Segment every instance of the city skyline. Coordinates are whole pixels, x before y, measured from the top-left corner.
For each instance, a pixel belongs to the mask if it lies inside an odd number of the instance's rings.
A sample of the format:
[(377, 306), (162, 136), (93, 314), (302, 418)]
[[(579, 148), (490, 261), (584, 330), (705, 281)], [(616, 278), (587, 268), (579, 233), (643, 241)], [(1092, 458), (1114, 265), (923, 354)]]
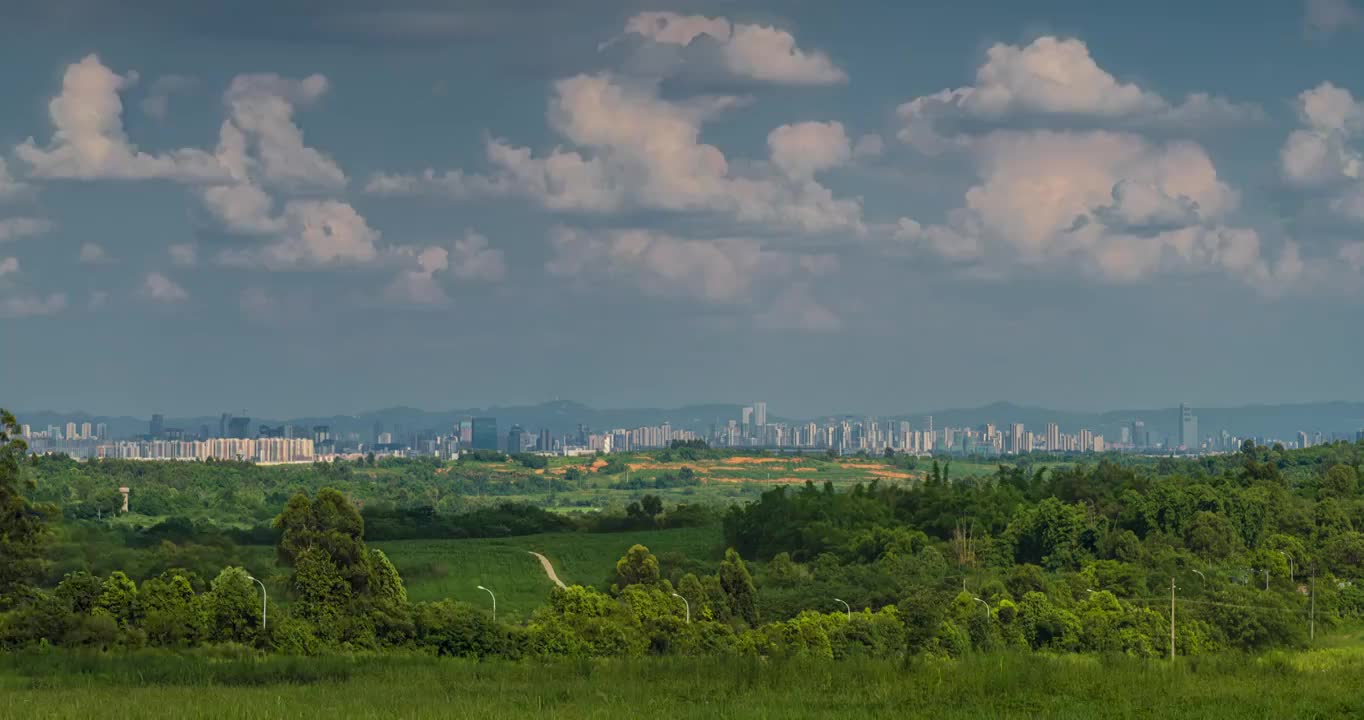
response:
[(13, 61), (0, 70), (0, 325), (14, 338), (0, 360), (8, 406), (184, 415), (216, 406), (273, 418), (303, 407), (350, 414), (385, 405), (480, 406), (571, 396), (614, 407), (672, 406), (760, 395), (790, 415), (982, 405), (999, 399), (1092, 412), (1171, 396), (1201, 407), (1364, 398), (1364, 336), (1349, 332), (1364, 306), (1364, 188), (1356, 167), (1364, 150), (1364, 67), (1359, 62), (1358, 0), (1330, 0), (1356, 13), (1314, 14), (1309, 3), (1153, 2), (1125, 15), (1098, 3), (868, 3), (856, 14), (832, 4), (693, 2), (644, 10), (635, 2), (493, 4), (434, 10), (422, 0), (397, 0), (371, 12), (288, 0), (219, 6), (131, 2), (103, 11), (60, 0), (0, 7), (0, 39)]
[(728, 418), (717, 417), (701, 431), (694, 427), (674, 427), (669, 420), (654, 426), (596, 428), (578, 421), (575, 432), (555, 432), (545, 424), (529, 431), (516, 421), (504, 435), (498, 432), (498, 417), (469, 415), (440, 427), (394, 425), (390, 431), (381, 420), (375, 420), (371, 432), (333, 431), (332, 426), (257, 422), (253, 438), (251, 418), (223, 413), (216, 436), (205, 423), (198, 434), (165, 426), (165, 416), (155, 413), (148, 422), (148, 432), (129, 438), (110, 437), (104, 424), (65, 422), (65, 434), (56, 423), (35, 431), (29, 423), (20, 425), (33, 453), (64, 453), (80, 459), (106, 458), (160, 460), (236, 459), (264, 463), (308, 462), (360, 455), (455, 457), (464, 452), (493, 451), (566, 455), (621, 452), (665, 448), (675, 442), (701, 441), (713, 447), (784, 452), (825, 451), (840, 454), (884, 454), (984, 456), (1016, 456), (1037, 453), (1072, 455), (1112, 452), (1165, 455), (1238, 452), (1243, 442), (1301, 448), (1339, 441), (1364, 440), (1364, 418), (1356, 431), (1296, 431), (1294, 440), (1273, 435), (1235, 432), (1223, 427), (1200, 434), (1196, 410), (1185, 402), (1172, 411), (1175, 432), (1153, 435), (1144, 420), (1132, 417), (1113, 426), (1063, 428), (1055, 421), (1046, 422), (1038, 433), (1022, 422), (937, 423), (931, 415), (916, 419), (843, 416), (804, 421), (769, 420), (765, 400), (732, 407)]

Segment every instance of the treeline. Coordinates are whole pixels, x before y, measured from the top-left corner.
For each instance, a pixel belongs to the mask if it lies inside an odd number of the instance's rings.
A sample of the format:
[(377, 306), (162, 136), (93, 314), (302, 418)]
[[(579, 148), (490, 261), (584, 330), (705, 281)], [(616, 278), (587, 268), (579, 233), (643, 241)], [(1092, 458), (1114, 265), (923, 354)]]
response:
[(639, 500), (628, 503), (622, 512), (598, 512), (573, 515), (548, 511), (528, 503), (500, 503), (494, 506), (475, 508), (463, 513), (443, 514), (430, 506), (404, 508), (389, 504), (367, 506), (361, 511), (365, 522), (365, 539), (373, 540), (494, 538), (556, 532), (604, 533), (701, 526), (718, 523), (720, 512), (706, 506), (680, 504), (667, 510), (659, 497), (646, 494)]
[[(770, 561), (759, 575), (761, 606), (769, 614), (794, 614), (817, 598), (841, 597), (857, 606), (906, 608), (907, 598), (920, 598), (923, 612), (973, 608), (984, 624), (973, 631), (969, 614), (952, 623), (977, 645), (1018, 640), (1009, 629), (1010, 617), (1041, 618), (1048, 630), (1022, 633), (1032, 647), (1074, 650), (1115, 648), (1140, 654), (1148, 651), (1162, 616), (1167, 639), (1171, 582), (1176, 582), (1184, 649), (1251, 649), (1303, 643), (1311, 627), (1364, 619), (1364, 499), (1359, 491), (1364, 445), (1341, 443), (1298, 459), (1295, 452), (1249, 446), (1237, 455), (1156, 466), (1121, 466), (1110, 462), (1045, 470), (1022, 466), (1000, 466), (994, 476), (952, 479), (948, 468), (935, 462), (924, 482), (909, 486), (872, 483), (841, 494), (830, 485), (774, 489), (750, 505), (732, 508), (724, 521), (725, 541), (747, 557)], [(1099, 597), (1121, 642), (1089, 640), (1088, 617)], [(960, 637), (950, 632), (934, 642)]]

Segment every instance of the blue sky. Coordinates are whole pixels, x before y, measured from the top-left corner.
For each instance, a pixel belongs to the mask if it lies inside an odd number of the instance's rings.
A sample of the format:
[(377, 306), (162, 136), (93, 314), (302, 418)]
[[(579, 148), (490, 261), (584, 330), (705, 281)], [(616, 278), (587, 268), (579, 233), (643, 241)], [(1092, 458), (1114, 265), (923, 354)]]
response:
[(1072, 409), (1359, 399), (1364, 389), (1364, 15), (1360, 0), (1213, 2), (702, 3), (244, 2), (219, 10), (154, 0), (57, 0), (0, 6), (0, 379), (0, 402), (15, 408), (188, 415), (234, 409), (265, 417), (353, 411), (400, 404), (437, 408), (574, 399), (603, 407), (767, 399), (780, 413), (889, 412), (1011, 401)]

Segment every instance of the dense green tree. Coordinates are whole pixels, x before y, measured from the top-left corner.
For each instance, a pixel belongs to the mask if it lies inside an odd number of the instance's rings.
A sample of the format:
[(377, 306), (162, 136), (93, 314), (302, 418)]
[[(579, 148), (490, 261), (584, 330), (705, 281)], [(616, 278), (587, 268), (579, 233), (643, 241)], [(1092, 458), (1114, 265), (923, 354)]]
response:
[(741, 619), (752, 625), (757, 625), (759, 618), (757, 603), (757, 591), (750, 573), (745, 562), (735, 549), (729, 547), (719, 568), (718, 578), (730, 616)]
[(660, 568), (658, 558), (650, 553), (647, 547), (636, 543), (617, 562), (615, 568), (615, 578), (613, 586), (619, 590), (634, 584), (657, 584), (660, 580)]
[(46, 520), (52, 515), (50, 507), (32, 505), (23, 492), (33, 489), (33, 483), (22, 478), (21, 467), (28, 447), (21, 437), (18, 422), (10, 412), (0, 407), (0, 598), (40, 578), (45, 568), (44, 550), (48, 536)]
[(221, 571), (211, 584), (210, 590), (200, 598), (203, 616), (208, 638), (215, 641), (248, 642), (256, 636), (262, 621), (261, 613), (262, 609), (260, 594), (247, 572), (241, 567), (230, 567)]
[(120, 627), (126, 627), (140, 619), (140, 609), (137, 584), (122, 571), (115, 571), (102, 583), (101, 592), (95, 606), (106, 611), (118, 622)]
[(1358, 473), (1356, 468), (1342, 464), (1336, 464), (1328, 470), (1321, 484), (1321, 491), (1325, 496), (1340, 498), (1355, 498), (1358, 493)]

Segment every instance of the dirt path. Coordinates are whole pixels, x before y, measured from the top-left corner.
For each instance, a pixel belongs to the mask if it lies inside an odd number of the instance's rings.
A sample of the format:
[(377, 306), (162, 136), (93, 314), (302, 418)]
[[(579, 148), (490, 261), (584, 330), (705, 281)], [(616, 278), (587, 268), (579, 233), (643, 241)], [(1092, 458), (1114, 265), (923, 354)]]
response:
[(565, 583), (560, 580), (548, 558), (538, 552), (528, 551), (528, 553), (536, 557), (540, 562), (548, 578), (560, 588), (566, 588)]

